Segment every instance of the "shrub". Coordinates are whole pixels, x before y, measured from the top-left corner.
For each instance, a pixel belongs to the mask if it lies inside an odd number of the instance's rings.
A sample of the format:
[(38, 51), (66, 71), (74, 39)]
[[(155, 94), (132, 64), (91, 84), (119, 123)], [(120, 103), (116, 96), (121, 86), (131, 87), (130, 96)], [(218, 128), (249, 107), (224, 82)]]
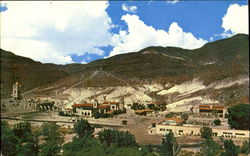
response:
[(221, 121), (218, 119), (217, 119), (213, 121), (213, 124), (217, 126), (220, 125), (221, 125)]

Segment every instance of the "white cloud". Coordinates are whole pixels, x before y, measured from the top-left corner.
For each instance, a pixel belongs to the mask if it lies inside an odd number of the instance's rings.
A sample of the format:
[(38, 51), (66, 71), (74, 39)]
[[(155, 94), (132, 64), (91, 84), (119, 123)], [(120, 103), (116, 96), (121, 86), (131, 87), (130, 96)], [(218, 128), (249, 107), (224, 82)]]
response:
[(184, 32), (182, 28), (175, 22), (172, 23), (169, 28), (169, 31), (167, 32), (163, 30), (157, 30), (151, 26), (146, 25), (143, 21), (141, 21), (137, 15), (130, 15), (129, 14), (122, 16), (122, 18), (121, 19), (125, 21), (128, 26), (128, 31), (120, 31), (119, 34), (115, 34), (113, 37), (113, 43), (114, 47), (112, 53), (111, 51), (110, 56), (113, 56), (118, 54), (137, 51), (149, 46), (171, 46), (180, 47), (188, 49), (193, 49), (198, 48), (204, 45), (207, 41), (200, 38), (198, 39), (194, 37), (192, 33)]
[(137, 9), (137, 6), (129, 6), (124, 3), (123, 5), (122, 3), (122, 9), (127, 12), (134, 13), (136, 13)]
[(174, 4), (180, 1), (178, 0), (167, 0), (167, 3), (172, 4)]
[(87, 62), (83, 61), (82, 60), (81, 64), (87, 64)]
[(210, 37), (209, 41), (214, 41), (214, 37)]
[(248, 29), (248, 5), (241, 5), (241, 6), (237, 4), (233, 4), (228, 7), (227, 12), (222, 19), (222, 28), (224, 28), (225, 32), (223, 33), (224, 37), (226, 34), (227, 36), (229, 31), (230, 31), (234, 34), (240, 33), (249, 34)]
[(97, 47), (108, 46), (111, 41), (112, 35), (109, 31), (113, 26), (111, 20), (106, 11), (109, 2), (99, 1), (86, 2), (74, 1), (57, 1), (51, 2), (47, 1), (43, 2), (36, 1), (18, 1), (12, 2), (10, 1), (6, 3), (8, 10), (0, 13), (1, 15), (1, 48), (14, 52), (16, 54), (32, 58), (33, 59), (44, 62), (51, 62), (60, 64), (71, 63), (72, 61), (71, 54), (82, 55), (88, 53), (92, 54), (103, 55), (104, 52)]

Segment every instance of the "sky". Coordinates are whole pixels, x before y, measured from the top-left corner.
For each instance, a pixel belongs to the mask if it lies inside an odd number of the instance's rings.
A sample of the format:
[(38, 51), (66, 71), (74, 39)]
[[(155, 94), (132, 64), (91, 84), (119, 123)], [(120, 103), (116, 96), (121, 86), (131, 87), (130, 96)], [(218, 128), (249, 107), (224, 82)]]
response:
[(149, 46), (161, 46), (165, 47), (170, 46), (179, 47), (187, 49), (194, 49), (202, 47), (206, 43), (230, 37), (238, 33), (249, 34), (248, 27), (248, 2), (244, 0), (238, 1), (180, 1), (176, 0), (172, 1), (152, 1), (43, 1), (7, 1), (1, 2), (0, 9), (0, 13), (1, 27), (0, 32), (1, 40), (0, 45), (2, 49), (13, 52), (18, 55), (28, 57), (34, 60), (46, 63), (64, 64), (75, 63), (80, 63), (85, 64), (97, 59), (109, 58), (115, 55), (138, 51)]

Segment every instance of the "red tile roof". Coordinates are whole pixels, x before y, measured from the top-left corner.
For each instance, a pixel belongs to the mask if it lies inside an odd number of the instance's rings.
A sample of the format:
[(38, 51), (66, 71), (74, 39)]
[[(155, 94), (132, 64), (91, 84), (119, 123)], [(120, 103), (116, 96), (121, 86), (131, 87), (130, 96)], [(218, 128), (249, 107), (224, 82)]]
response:
[(216, 108), (224, 108), (224, 106), (222, 105), (214, 105), (211, 107)]
[(185, 120), (178, 118), (165, 118), (164, 121), (172, 121), (170, 120), (178, 122), (183, 122)]
[(83, 104), (75, 104), (71, 106), (73, 107), (93, 107), (93, 104), (87, 103)]
[(72, 110), (72, 108), (63, 108), (66, 110)]
[(224, 108), (224, 106), (222, 105), (200, 105), (199, 108), (201, 110), (223, 110)]
[(103, 104), (112, 104), (119, 105), (119, 102), (112, 102), (104, 101)]
[(200, 105), (198, 106), (204, 108), (204, 107), (208, 108), (212, 107), (213, 108), (224, 108), (224, 106), (222, 105)]
[(97, 108), (105, 109), (110, 107), (109, 106), (105, 105), (99, 105)]
[(224, 110), (224, 108), (198, 108), (201, 110)]

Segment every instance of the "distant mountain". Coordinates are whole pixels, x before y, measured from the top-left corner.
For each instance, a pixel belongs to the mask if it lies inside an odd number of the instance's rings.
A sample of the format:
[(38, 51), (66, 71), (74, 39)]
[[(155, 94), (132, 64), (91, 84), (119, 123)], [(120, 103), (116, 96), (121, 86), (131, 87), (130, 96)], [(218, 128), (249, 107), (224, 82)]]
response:
[(79, 72), (84, 65), (80, 64), (59, 65), (51, 64), (44, 64), (40, 62), (32, 61), (34, 60), (24, 57), (18, 56), (10, 52), (4, 51), (6, 50), (1, 49), (1, 54), (0, 52), (1, 60), (1, 65), (0, 63), (1, 71), (1, 97), (9, 97), (11, 93), (12, 89), (12, 84), (16, 81), (20, 81), (22, 85), (22, 91), (24, 92), (46, 84), (51, 83), (55, 81)]
[(191, 103), (196, 103), (198, 100), (201, 103), (220, 103), (229, 105), (240, 102), (249, 104), (249, 35), (238, 34), (230, 38), (209, 43), (198, 49), (193, 50), (189, 50), (173, 47), (149, 47), (136, 52), (118, 55), (105, 59), (96, 60), (85, 65), (75, 64), (62, 66), (51, 64), (42, 64), (29, 59), (17, 56), (7, 52), (1, 52), (1, 69), (6, 68), (3, 72), (5, 79), (1, 80), (1, 91), (10, 89), (11, 83), (10, 78), (13, 69), (12, 64), (8, 55), (12, 56), (20, 66), (18, 72), (25, 90), (32, 89), (29, 93), (46, 96), (56, 99), (64, 99), (66, 104), (77, 102), (87, 101), (96, 98), (100, 100), (107, 98), (111, 100), (117, 100), (123, 97), (129, 103), (139, 101), (163, 101), (174, 106)]

